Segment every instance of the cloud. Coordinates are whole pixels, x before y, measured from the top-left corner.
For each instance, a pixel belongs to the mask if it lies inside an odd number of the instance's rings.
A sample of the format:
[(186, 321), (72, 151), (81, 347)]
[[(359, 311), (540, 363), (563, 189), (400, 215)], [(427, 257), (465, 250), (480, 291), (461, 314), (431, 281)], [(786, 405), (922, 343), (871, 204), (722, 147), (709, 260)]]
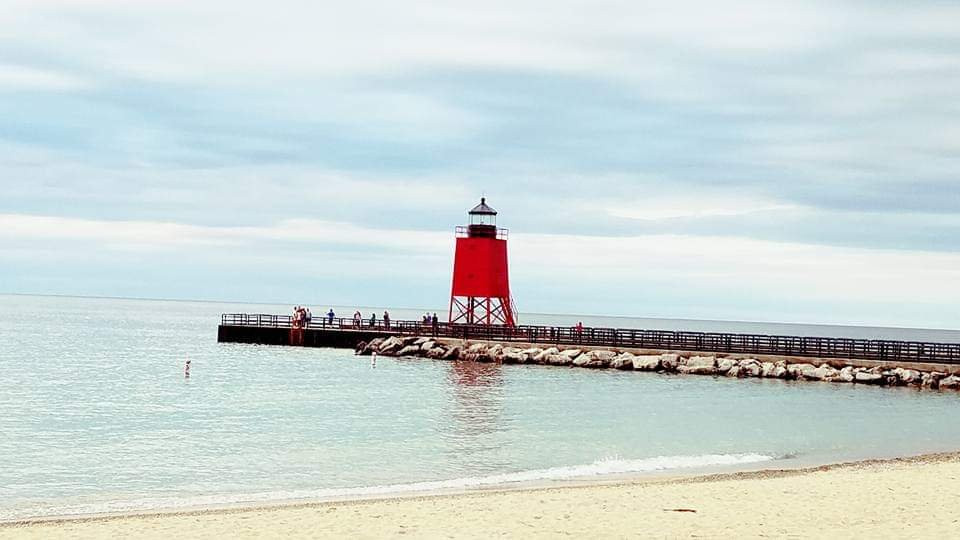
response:
[(46, 70), (28, 66), (8, 65), (0, 64), (0, 93), (15, 91), (51, 91), (80, 90), (88, 87), (87, 83), (68, 74), (51, 70)]
[(609, 214), (616, 217), (638, 220), (668, 220), (682, 218), (704, 218), (742, 216), (749, 214), (782, 212), (794, 210), (797, 206), (781, 203), (776, 201), (753, 198), (733, 197), (722, 192), (715, 193), (706, 197), (701, 191), (694, 195), (685, 197), (675, 196), (671, 198), (654, 196), (640, 199), (605, 209)]
[(222, 227), (189, 225), (166, 222), (96, 220), (43, 216), (0, 214), (0, 238), (12, 243), (27, 243), (52, 240), (87, 243), (98, 248), (109, 250), (152, 252), (180, 248), (225, 249), (276, 242), (355, 246), (385, 250), (402, 249), (406, 253), (417, 252), (436, 254), (451, 242), (442, 242), (450, 236), (438, 233), (397, 229), (389, 231), (365, 228), (349, 223), (302, 219), (284, 220), (271, 225)]

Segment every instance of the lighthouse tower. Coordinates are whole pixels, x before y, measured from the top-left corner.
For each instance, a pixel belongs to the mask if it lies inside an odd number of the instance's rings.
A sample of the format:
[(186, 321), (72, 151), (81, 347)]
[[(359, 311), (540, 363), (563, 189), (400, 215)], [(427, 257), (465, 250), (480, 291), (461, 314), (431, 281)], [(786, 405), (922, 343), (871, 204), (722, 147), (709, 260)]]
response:
[(449, 323), (458, 323), (515, 326), (514, 308), (509, 286), (507, 252), (508, 229), (498, 229), (496, 225), (497, 212), (486, 204), (485, 198), (481, 198), (481, 203), (469, 211), (469, 224), (465, 227), (459, 225), (456, 229), (456, 247), (449, 317)]

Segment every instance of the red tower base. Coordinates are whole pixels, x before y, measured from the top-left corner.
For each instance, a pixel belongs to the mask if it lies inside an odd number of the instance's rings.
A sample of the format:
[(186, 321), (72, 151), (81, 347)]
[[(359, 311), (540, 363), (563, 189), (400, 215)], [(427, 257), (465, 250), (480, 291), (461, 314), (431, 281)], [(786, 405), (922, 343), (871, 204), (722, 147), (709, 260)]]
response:
[(506, 297), (475, 297), (453, 296), (451, 300), (449, 319), (450, 323), (459, 323), (492, 325), (496, 324), (514, 326), (515, 322), (512, 305), (510, 299)]
[(472, 225), (466, 228), (458, 227), (457, 232), (453, 279), (450, 306), (449, 323), (516, 326), (515, 313), (510, 292), (507, 255), (507, 231), (490, 225)]

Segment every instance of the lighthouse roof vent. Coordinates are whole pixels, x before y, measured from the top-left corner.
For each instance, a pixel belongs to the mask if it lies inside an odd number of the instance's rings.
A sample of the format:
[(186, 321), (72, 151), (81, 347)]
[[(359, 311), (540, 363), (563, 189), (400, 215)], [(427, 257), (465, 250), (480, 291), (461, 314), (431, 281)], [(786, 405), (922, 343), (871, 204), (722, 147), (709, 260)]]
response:
[(470, 210), (469, 214), (474, 215), (491, 215), (493, 216), (497, 215), (497, 211), (492, 208), (485, 203), (485, 198), (481, 198), (480, 204), (476, 206), (471, 210)]

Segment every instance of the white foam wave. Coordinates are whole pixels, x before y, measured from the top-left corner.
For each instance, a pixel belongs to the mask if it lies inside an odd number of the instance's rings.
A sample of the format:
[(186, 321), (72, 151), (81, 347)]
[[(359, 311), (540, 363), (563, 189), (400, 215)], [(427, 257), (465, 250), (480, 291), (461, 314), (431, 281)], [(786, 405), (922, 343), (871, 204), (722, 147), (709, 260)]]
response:
[(226, 494), (191, 496), (179, 498), (164, 497), (106, 501), (91, 504), (36, 506), (9, 511), (0, 510), (0, 521), (8, 521), (28, 518), (181, 509), (305, 500), (329, 500), (397, 495), (424, 492), (458, 491), (485, 487), (502, 486), (536, 482), (593, 478), (613, 475), (649, 473), (679, 469), (708, 468), (758, 463), (773, 460), (774, 456), (752, 453), (742, 454), (716, 454), (689, 456), (664, 456), (632, 460), (604, 459), (583, 465), (566, 466), (446, 480), (349, 488), (279, 491), (248, 494)]

